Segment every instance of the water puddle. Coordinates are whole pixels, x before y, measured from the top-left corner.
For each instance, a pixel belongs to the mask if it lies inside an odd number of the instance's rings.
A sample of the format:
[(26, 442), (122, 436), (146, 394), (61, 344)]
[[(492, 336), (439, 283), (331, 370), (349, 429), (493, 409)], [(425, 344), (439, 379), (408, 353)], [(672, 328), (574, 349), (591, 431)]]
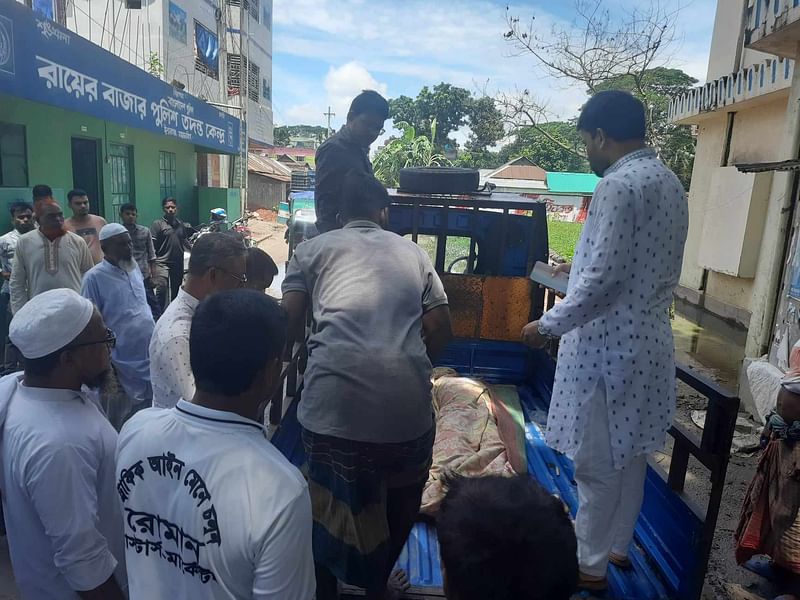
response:
[(740, 369), (745, 353), (747, 330), (740, 326), (734, 325), (702, 309), (678, 300), (676, 304), (676, 314), (673, 323), (673, 330), (677, 361), (689, 366), (701, 368), (722, 386), (733, 391), (737, 390)]

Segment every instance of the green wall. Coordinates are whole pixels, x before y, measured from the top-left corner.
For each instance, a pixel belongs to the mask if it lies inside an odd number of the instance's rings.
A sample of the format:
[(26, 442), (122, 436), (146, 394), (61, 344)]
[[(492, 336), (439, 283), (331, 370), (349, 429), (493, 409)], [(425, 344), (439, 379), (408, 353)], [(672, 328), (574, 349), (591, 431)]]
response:
[(241, 208), (239, 200), (240, 194), (238, 188), (214, 188), (204, 187), (198, 189), (198, 207), (200, 223), (207, 222), (210, 220), (210, 210), (217, 208), (224, 208), (227, 213), (229, 222), (238, 219), (241, 215)]
[[(176, 153), (176, 194), (181, 218), (194, 224), (198, 223), (197, 163), (194, 146), (166, 136), (161, 136), (65, 110), (0, 94), (0, 121), (24, 125), (26, 129), (29, 186), (45, 183), (58, 190), (57, 198), (63, 200), (66, 192), (73, 187), (71, 152), (71, 137), (80, 137), (100, 140), (100, 149), (103, 154), (101, 180), (103, 193), (101, 213), (108, 221), (118, 221), (118, 217), (112, 209), (110, 165), (106, 156), (109, 143), (133, 145), (133, 174), (135, 203), (139, 209), (139, 223), (147, 226), (162, 215), (160, 194), (159, 151), (166, 151)], [(7, 230), (10, 222), (7, 210), (8, 203), (20, 198), (30, 201), (30, 189), (8, 188), (0, 187), (0, 229)]]

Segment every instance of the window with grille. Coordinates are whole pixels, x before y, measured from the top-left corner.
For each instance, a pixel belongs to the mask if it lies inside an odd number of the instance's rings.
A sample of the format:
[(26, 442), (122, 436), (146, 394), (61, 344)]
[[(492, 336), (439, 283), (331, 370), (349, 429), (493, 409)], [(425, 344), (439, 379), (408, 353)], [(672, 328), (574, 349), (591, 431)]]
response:
[(113, 143), (109, 145), (108, 155), (111, 173), (111, 184), (112, 204), (114, 208), (112, 214), (119, 214), (119, 209), (122, 204), (133, 202), (134, 194), (134, 186), (132, 176), (133, 149), (130, 145), (116, 144)]
[(159, 155), (160, 187), (160, 198), (174, 197), (176, 193), (176, 154), (171, 152), (160, 151)]
[(25, 127), (21, 125), (4, 123), (0, 122), (0, 186), (17, 187), (28, 187), (28, 174)]
[(232, 54), (227, 54), (228, 92), (228, 96), (236, 96), (240, 95), (241, 85), (241, 71), (243, 66), (247, 69), (248, 89), (248, 97), (253, 101), (258, 102), (260, 98), (259, 90), (260, 76), (260, 67), (254, 63), (248, 62), (247, 57), (243, 57), (238, 54)]
[[(260, 0), (244, 0), (243, 2), (244, 10), (248, 11), (251, 17), (258, 23), (260, 19)], [(242, 0), (227, 0), (227, 5), (230, 6), (238, 7), (242, 6)]]

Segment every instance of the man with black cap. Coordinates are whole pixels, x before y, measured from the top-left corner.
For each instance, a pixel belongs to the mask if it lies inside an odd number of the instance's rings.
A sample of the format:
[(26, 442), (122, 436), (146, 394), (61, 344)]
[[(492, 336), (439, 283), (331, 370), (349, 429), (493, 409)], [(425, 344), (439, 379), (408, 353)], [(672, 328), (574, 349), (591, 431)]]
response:
[(0, 380), (0, 460), (2, 464), (2, 487), (10, 554), (16, 581), (23, 598), (73, 599), (82, 598), (122, 599), (126, 587), (122, 519), (116, 488), (115, 461), (116, 433), (98, 407), (84, 391), (99, 384), (109, 368), (109, 350), (116, 340), (91, 302), (69, 289), (54, 289), (35, 296), (17, 312), (10, 325), (10, 338), (22, 356), (24, 374), (12, 374)]

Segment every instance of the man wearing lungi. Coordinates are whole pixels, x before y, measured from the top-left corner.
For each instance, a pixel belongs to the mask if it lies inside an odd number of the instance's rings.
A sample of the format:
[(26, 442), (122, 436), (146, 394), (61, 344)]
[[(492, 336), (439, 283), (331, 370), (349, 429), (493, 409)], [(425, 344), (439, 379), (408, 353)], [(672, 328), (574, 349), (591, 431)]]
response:
[(431, 364), (451, 337), (449, 309), (443, 286), (425, 252), (416, 244), (384, 229), (390, 199), (384, 187), (370, 175), (353, 171), (345, 175), (341, 212), (344, 227), (300, 244), (290, 262), (282, 288), (283, 304), (289, 315), (290, 341), (303, 339), (307, 306), (311, 309), (311, 327), (307, 342), (308, 360), (298, 414), (308, 459), (308, 474), (314, 522), (313, 545), (317, 576), (317, 600), (337, 598), (337, 580), (364, 588), (369, 600), (396, 598), (408, 585), (405, 574), (392, 571), (418, 513), (423, 488), (427, 479), (435, 433), (431, 401)]
[(678, 178), (645, 145), (645, 112), (642, 103), (626, 92), (609, 91), (596, 94), (583, 107), (577, 126), (584, 141), (592, 170), (604, 179), (597, 185), (575, 254), (566, 297), (538, 321), (525, 326), (522, 339), (532, 347), (542, 347), (548, 337), (562, 337), (546, 433), (547, 444), (574, 459), (579, 501), (576, 523), (581, 588), (598, 591), (607, 587), (606, 572), (609, 561), (622, 568), (630, 568), (628, 552), (642, 501), (648, 454), (662, 448), (675, 406), (674, 348), (669, 311), (679, 278), (688, 223), (687, 197)]

